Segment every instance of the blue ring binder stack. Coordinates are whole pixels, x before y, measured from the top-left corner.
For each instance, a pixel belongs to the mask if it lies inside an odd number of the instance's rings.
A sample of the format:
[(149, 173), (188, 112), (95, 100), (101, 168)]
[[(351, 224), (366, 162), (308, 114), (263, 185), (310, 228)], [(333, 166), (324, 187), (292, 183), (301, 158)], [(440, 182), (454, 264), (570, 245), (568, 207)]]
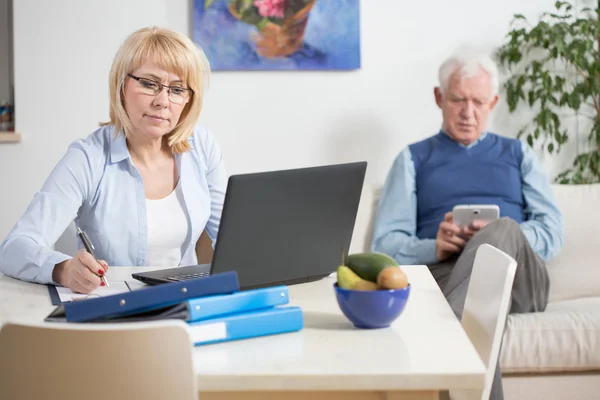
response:
[(229, 271), (200, 278), (147, 287), (129, 292), (61, 304), (44, 320), (51, 321), (100, 323), (105, 322), (129, 322), (165, 319), (181, 319), (187, 322), (192, 340), (195, 345), (206, 344), (297, 331), (303, 328), (303, 313), (299, 307), (283, 306), (289, 303), (289, 294), (287, 286), (278, 286), (241, 291), (236, 271)]

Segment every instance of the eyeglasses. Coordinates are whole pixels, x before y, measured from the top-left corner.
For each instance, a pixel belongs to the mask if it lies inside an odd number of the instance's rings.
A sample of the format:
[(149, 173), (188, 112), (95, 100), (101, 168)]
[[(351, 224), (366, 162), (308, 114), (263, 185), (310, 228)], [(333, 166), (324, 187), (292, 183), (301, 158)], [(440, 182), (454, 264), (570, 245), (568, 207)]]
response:
[(136, 76), (129, 73), (126, 75), (138, 81), (142, 93), (155, 96), (162, 92), (163, 88), (167, 88), (168, 97), (171, 102), (175, 104), (183, 104), (187, 103), (194, 92), (192, 89), (178, 86), (172, 86), (164, 85), (158, 82), (148, 79)]

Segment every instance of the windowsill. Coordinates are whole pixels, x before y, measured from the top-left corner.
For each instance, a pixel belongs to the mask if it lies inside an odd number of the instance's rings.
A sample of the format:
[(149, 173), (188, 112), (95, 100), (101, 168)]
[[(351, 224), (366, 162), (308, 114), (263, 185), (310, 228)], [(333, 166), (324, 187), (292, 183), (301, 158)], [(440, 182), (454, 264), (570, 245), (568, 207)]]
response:
[(0, 143), (16, 143), (21, 141), (21, 135), (20, 133), (12, 132), (8, 132), (0, 131)]

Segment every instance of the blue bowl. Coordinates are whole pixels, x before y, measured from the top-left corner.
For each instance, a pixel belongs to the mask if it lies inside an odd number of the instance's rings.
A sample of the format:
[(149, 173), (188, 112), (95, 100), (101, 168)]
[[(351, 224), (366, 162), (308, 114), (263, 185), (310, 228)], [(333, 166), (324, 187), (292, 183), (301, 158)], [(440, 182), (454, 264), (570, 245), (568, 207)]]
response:
[(334, 288), (338, 305), (345, 316), (352, 322), (355, 327), (363, 329), (372, 329), (389, 327), (393, 321), (397, 319), (405, 308), (410, 292), (410, 283), (406, 288), (398, 289), (367, 291), (350, 290), (341, 288), (335, 283)]

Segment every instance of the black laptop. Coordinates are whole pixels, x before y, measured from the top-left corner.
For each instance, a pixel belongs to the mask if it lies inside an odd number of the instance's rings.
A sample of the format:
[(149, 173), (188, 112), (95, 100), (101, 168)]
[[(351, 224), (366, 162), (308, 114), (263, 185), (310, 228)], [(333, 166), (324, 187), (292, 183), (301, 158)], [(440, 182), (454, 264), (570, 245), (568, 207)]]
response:
[(249, 289), (283, 284), (287, 285), (318, 280), (334, 272), (342, 261), (342, 257), (348, 254), (368, 163), (360, 162), (265, 172), (233, 175), (229, 178), (212, 264), (207, 264), (172, 268), (132, 274), (133, 278), (149, 284), (157, 284), (180, 281), (232, 270), (237, 272), (241, 289)]

